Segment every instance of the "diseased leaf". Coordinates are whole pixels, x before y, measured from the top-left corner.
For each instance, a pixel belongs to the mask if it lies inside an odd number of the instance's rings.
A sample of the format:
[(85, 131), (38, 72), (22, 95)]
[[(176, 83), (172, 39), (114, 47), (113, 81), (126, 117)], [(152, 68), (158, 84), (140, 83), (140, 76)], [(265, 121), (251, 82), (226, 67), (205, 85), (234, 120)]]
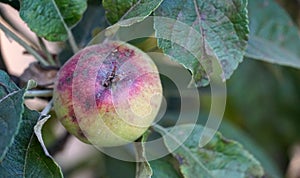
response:
[[(188, 1), (184, 0), (165, 0), (155, 12), (154, 23), (154, 27), (156, 31), (156, 37), (159, 38), (158, 45), (164, 52), (169, 55), (175, 60), (191, 71), (198, 86), (203, 86), (208, 84), (207, 79), (209, 74), (215, 71), (212, 64), (215, 59), (219, 62), (224, 72), (224, 76), (222, 76), (224, 80), (229, 78), (242, 60), (247, 43), (248, 27), (247, 8), (246, 10), (247, 0), (230, 0), (226, 1), (214, 0), (205, 1), (201, 0)], [(167, 18), (173, 19), (173, 21)]]
[(82, 15), (87, 8), (87, 4), (86, 0), (42, 0), (38, 1), (32, 0), (23, 0), (21, 4), (20, 10), (20, 14), (21, 18), (25, 21), (32, 31), (36, 33), (39, 36), (51, 41), (61, 41), (66, 40), (68, 36), (66, 31), (65, 24), (69, 27), (71, 27), (77, 23), (81, 19)]
[[(186, 124), (165, 129), (158, 127), (154, 128), (164, 135), (164, 141), (167, 147), (172, 154), (178, 161), (181, 172), (185, 177), (206, 177), (204, 178), (212, 177), (216, 178), (229, 177), (263, 177), (264, 172), (259, 162), (238, 143), (237, 142), (226, 139), (218, 132), (208, 144), (201, 148), (199, 146), (199, 138), (204, 128), (199, 125)], [(182, 139), (187, 138), (186, 141)], [(172, 152), (175, 147), (176, 149)]]
[(37, 121), (40, 115), (38, 112), (29, 110), (25, 107), (19, 131), (12, 146), (9, 149), (4, 159), (0, 164), (0, 177), (31, 177), (35, 176), (42, 177), (49, 177), (54, 178), (63, 177), (60, 169), (56, 163), (54, 162), (52, 158), (46, 156), (41, 146), (34, 133), (33, 128)]
[(124, 20), (132, 18), (138, 18), (140, 22), (141, 19), (142, 20), (147, 17), (161, 4), (163, 0), (132, 0), (128, 1), (118, 0), (117, 1), (113, 0), (103, 0), (103, 5), (107, 12), (106, 16), (109, 22), (114, 23), (115, 23), (121, 19)]
[(249, 9), (250, 28), (250, 32), (249, 43), (246, 52), (246, 56), (250, 58), (261, 60), (272, 63), (299, 68), (300, 68), (300, 52), (299, 48), (300, 44), (300, 37), (297, 26), (293, 22), (287, 13), (273, 0), (253, 0), (249, 2), (248, 10)]
[(148, 161), (146, 157), (145, 148), (144, 144), (146, 141), (150, 132), (145, 132), (142, 137), (140, 142), (135, 142), (136, 154), (137, 159), (136, 168), (136, 178), (150, 178), (152, 175), (152, 170)]
[(9, 146), (13, 143), (15, 136), (18, 132), (21, 120), (21, 118), (23, 110), (23, 105), (25, 89), (20, 89), (14, 84), (6, 73), (1, 70), (0, 71), (0, 131), (1, 129), (0, 136), (0, 162), (2, 161), (5, 156), (8, 150)]

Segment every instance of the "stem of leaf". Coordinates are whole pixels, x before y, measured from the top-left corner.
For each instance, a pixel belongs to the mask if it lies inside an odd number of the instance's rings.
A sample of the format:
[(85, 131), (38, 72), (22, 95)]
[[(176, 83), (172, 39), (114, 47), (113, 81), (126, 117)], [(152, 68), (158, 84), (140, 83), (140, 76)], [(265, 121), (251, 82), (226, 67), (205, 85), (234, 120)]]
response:
[(27, 97), (51, 97), (53, 94), (53, 90), (29, 90), (27, 91), (26, 91), (24, 96)]
[(43, 65), (45, 66), (49, 66), (49, 63), (42, 57), (31, 47), (29, 45), (16, 35), (10, 30), (7, 28), (0, 22), (0, 29), (4, 31), (5, 35), (6, 34), (12, 38), (22, 46), (31, 54)]
[(68, 35), (68, 39), (72, 49), (73, 53), (76, 53), (79, 49), (77, 45), (74, 37), (71, 31), (65, 22), (63, 17), (57, 5), (56, 6), (56, 2), (53, 0), (52, 1), (52, 2), (59, 16), (61, 21), (63, 24), (66, 31)]
[(56, 66), (56, 64), (52, 56), (49, 52), (43, 40), (41, 39), (43, 38), (38, 37), (38, 40), (40, 45), (42, 49), (46, 55), (49, 63), (54, 66)]
[(53, 99), (51, 99), (44, 109), (42, 111), (40, 114), (40, 116), (38, 120), (40, 120), (47, 115), (48, 115), (48, 114), (50, 111), (53, 105)]

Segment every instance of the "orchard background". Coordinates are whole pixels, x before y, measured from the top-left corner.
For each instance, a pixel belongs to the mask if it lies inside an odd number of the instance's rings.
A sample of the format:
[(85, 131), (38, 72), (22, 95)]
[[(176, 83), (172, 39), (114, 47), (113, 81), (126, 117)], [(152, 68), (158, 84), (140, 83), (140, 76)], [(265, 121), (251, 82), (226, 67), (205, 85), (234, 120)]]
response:
[[(0, 177), (225, 177), (282, 177), (295, 178), (300, 177), (300, 131), (299, 111), (300, 97), (300, 40), (299, 36), (300, 2), (296, 0), (230, 0), (226, 1), (220, 0), (138, 0), (116, 1), (108, 0), (98, 1), (92, 0), (60, 1), (50, 0), (34, 1), (0, 0), (1, 25), (0, 91)], [(66, 132), (57, 119), (51, 103), (53, 85), (58, 70), (74, 53), (90, 44), (102, 43), (106, 39), (115, 39), (125, 41), (148, 53), (164, 54), (169, 57), (151, 56), (158, 67), (161, 77), (164, 99), (158, 121), (134, 144), (118, 148), (117, 152), (121, 151), (137, 160), (129, 162), (114, 154), (83, 143)], [(215, 104), (214, 96), (219, 97), (219, 110), (222, 116), (222, 122), (211, 127), (219, 130), (206, 145), (199, 146), (198, 141), (205, 129), (209, 115)], [(161, 138), (165, 149), (170, 154), (151, 160), (146, 142)], [(184, 80), (184, 88), (178, 88), (180, 80)], [(186, 123), (176, 123), (183, 116)], [(181, 138), (181, 133), (187, 134), (188, 138)], [(179, 148), (172, 150), (174, 144)], [(193, 79), (195, 83), (188, 83)], [(189, 121), (196, 116), (196, 120)], [(165, 137), (168, 132), (171, 136)], [(171, 74), (176, 74), (172, 79)]]

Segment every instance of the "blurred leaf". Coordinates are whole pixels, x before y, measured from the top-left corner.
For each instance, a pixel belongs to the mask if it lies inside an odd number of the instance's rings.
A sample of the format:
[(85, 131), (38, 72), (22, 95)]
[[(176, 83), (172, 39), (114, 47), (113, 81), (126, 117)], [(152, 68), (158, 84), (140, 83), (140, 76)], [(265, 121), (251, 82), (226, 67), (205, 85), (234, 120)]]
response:
[(104, 8), (106, 11), (106, 16), (108, 21), (113, 24), (117, 22), (126, 12), (127, 11), (135, 4), (138, 0), (102, 0), (102, 4)]
[[(164, 129), (160, 128), (154, 128), (164, 136), (164, 141), (167, 148), (171, 151), (178, 146), (178, 148), (171, 153), (178, 161), (181, 172), (185, 177), (218, 177), (262, 177), (264, 173), (263, 169), (257, 160), (237, 142), (226, 139), (218, 132), (208, 144), (201, 148), (199, 146), (199, 138), (204, 128), (201, 125), (187, 124)], [(186, 141), (182, 139), (187, 138)]]
[(136, 178), (150, 178), (152, 175), (152, 170), (148, 161), (146, 157), (145, 148), (144, 144), (146, 141), (150, 132), (151, 131), (146, 131), (148, 132), (144, 133), (142, 137), (140, 142), (135, 142), (134, 145), (135, 143), (137, 161), (136, 170)]
[(106, 16), (109, 22), (113, 24), (121, 19), (123, 20), (138, 17), (142, 20), (148, 16), (160, 5), (163, 0), (132, 0), (128, 1), (120, 0), (114, 1), (116, 0), (103, 0), (103, 4), (104, 8), (107, 10)]
[(109, 156), (105, 156), (105, 169), (106, 167), (105, 176), (103, 177), (116, 178), (124, 177), (127, 178), (131, 178), (135, 177), (135, 172), (136, 164), (133, 162), (129, 162), (120, 160)]
[[(214, 72), (213, 63), (211, 56), (216, 56), (224, 72), (223, 79), (228, 79), (241, 61), (242, 61), (247, 42), (248, 26), (247, 8), (246, 10), (247, 0), (241, 0), (220, 1), (214, 0), (205, 1), (199, 0), (191, 1), (175, 0), (165, 0), (155, 12), (154, 23), (154, 27), (156, 31), (156, 37), (159, 38), (158, 45), (164, 52), (169, 55), (175, 60), (191, 71), (198, 85), (203, 86), (208, 84), (206, 74)], [(158, 17), (161, 16), (168, 18)], [(173, 21), (167, 18), (173, 19)], [(198, 60), (202, 63), (200, 64)]]
[(31, 177), (35, 176), (42, 177), (50, 177), (54, 178), (63, 177), (60, 169), (53, 159), (45, 155), (43, 150), (34, 134), (33, 128), (37, 121), (40, 116), (38, 112), (29, 110), (26, 107), (22, 116), (22, 122), (20, 126), (19, 132), (16, 137), (14, 142), (7, 152), (6, 156), (2, 162), (0, 162), (0, 177)]
[(165, 158), (159, 158), (161, 159), (154, 160), (149, 162), (151, 166), (153, 173), (152, 178), (179, 178), (181, 177), (174, 168), (172, 164)]
[(300, 52), (299, 48), (300, 44), (300, 37), (298, 29), (289, 16), (274, 0), (253, 0), (249, 1), (248, 10), (249, 8), (250, 28), (250, 34), (248, 47), (246, 51), (246, 55), (247, 57), (265, 61), (268, 62), (298, 68), (300, 68)]
[(24, 94), (26, 90), (24, 89), (20, 89), (14, 84), (6, 73), (0, 70), (0, 114), (1, 112), (0, 119), (0, 131), (1, 129), (0, 136), (0, 161), (4, 158), (9, 148), (13, 142), (17, 133), (18, 133), (19, 128), (23, 111)]
[(19, 10), (20, 6), (20, 4), (19, 0), (0, 0), (0, 2), (8, 4), (17, 10)]
[(233, 76), (227, 83), (227, 89), (228, 93), (227, 98), (227, 109), (224, 116), (240, 127), (259, 143), (274, 160), (275, 163), (281, 167), (285, 167), (288, 160), (288, 154), (286, 151), (292, 143), (298, 142), (300, 135), (299, 117), (300, 113), (299, 107), (300, 103), (300, 71), (295, 69), (271, 64), (255, 60), (245, 59), (245, 60)]
[(81, 19), (82, 15), (86, 10), (87, 4), (86, 0), (62, 0), (58, 1), (52, 0), (42, 0), (38, 1), (32, 0), (23, 0), (21, 4), (20, 10), (20, 14), (21, 18), (25, 21), (32, 31), (36, 33), (39, 36), (51, 41), (62, 41), (67, 39), (68, 35), (65, 26), (71, 27), (77, 23)]
[(274, 178), (278, 178), (283, 177), (283, 174), (279, 172), (278, 166), (274, 164), (275, 160), (271, 159), (270, 155), (269, 155), (252, 139), (243, 131), (239, 129), (232, 124), (223, 120), (219, 130), (222, 134), (228, 138), (233, 139), (237, 141), (243, 145), (261, 164), (265, 171), (265, 177)]

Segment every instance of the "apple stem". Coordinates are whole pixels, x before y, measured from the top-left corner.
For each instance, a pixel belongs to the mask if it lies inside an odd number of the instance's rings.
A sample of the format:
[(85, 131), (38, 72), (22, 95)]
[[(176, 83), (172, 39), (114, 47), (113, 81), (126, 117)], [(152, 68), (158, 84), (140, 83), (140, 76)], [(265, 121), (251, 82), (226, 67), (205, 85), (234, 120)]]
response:
[(53, 94), (53, 90), (29, 90), (27, 91), (26, 91), (24, 96), (27, 97), (51, 97)]

